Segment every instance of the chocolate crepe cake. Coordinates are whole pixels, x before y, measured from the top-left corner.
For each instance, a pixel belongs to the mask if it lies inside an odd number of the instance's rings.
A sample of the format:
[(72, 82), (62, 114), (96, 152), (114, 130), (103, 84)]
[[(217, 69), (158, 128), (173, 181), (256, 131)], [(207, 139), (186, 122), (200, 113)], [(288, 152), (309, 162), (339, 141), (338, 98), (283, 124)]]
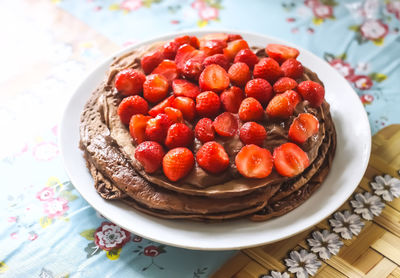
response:
[[(80, 131), (80, 145), (89, 170), (94, 179), (94, 187), (103, 199), (123, 201), (138, 210), (154, 216), (171, 219), (218, 220), (246, 217), (255, 221), (261, 221), (287, 213), (303, 203), (321, 184), (328, 173), (335, 153), (336, 135), (328, 104), (324, 99), (323, 84), (315, 73), (303, 66), (296, 59), (298, 51), (292, 47), (268, 44), (266, 48), (256, 47), (250, 48), (240, 35), (222, 34), (211, 34), (199, 40), (195, 37), (183, 36), (169, 42), (161, 42), (144, 47), (115, 58), (104, 81), (92, 94), (85, 106), (81, 116)], [(170, 122), (166, 127), (158, 122), (161, 113)], [(247, 99), (259, 103), (247, 110), (245, 103)], [(254, 116), (257, 105), (262, 105), (262, 116)], [(213, 96), (218, 96), (218, 106), (213, 111)], [(190, 105), (182, 106), (176, 99), (186, 100)], [(151, 127), (150, 120), (158, 124)], [(142, 119), (142, 125), (135, 119)], [(237, 92), (232, 94), (233, 86)]]

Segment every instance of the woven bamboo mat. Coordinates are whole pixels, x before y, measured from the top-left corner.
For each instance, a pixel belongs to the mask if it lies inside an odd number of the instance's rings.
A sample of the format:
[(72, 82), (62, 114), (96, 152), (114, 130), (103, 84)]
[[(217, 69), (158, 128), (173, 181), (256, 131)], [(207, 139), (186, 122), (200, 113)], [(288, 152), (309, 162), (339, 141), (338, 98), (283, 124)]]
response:
[[(368, 192), (386, 206), (374, 216), (371, 221), (365, 220), (360, 213), (360, 217), (364, 225), (360, 233), (347, 240), (342, 237), (338, 237), (343, 244), (338, 253), (325, 260), (321, 258), (318, 252), (314, 253), (307, 239), (312, 238), (312, 232), (326, 230), (332, 232), (333, 228), (328, 219), (324, 220), (311, 229), (279, 242), (259, 247), (241, 250), (221, 267), (212, 277), (217, 278), (233, 277), (237, 278), (262, 277), (304, 277), (308, 275), (316, 277), (369, 277), (378, 278), (383, 277), (400, 278), (400, 198), (396, 198), (392, 201), (386, 201), (383, 195), (377, 196), (376, 192), (370, 183), (376, 181), (376, 177), (387, 174), (399, 179), (400, 159), (400, 125), (391, 125), (379, 131), (372, 139), (372, 149), (369, 164), (365, 174), (354, 194), (338, 211), (348, 210), (357, 215), (351, 201), (355, 199), (355, 194)], [(293, 251), (305, 250), (320, 262), (315, 274), (311, 271), (303, 276), (299, 273), (289, 270), (290, 262), (284, 259), (292, 258)], [(301, 268), (308, 263), (310, 267), (314, 262), (307, 261), (299, 264)], [(277, 272), (286, 272), (284, 275)]]

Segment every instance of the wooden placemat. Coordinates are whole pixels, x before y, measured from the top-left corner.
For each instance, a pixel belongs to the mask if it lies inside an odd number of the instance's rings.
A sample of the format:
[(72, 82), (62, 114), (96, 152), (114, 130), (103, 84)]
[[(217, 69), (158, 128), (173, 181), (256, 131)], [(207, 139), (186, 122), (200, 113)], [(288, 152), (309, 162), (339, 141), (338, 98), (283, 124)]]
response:
[[(300, 274), (289, 270), (287, 259), (294, 255), (293, 251), (305, 250), (321, 262), (313, 277), (368, 277), (379, 278), (383, 277), (400, 278), (400, 198), (396, 198), (392, 201), (388, 201), (371, 186), (371, 182), (375, 182), (378, 176), (383, 177), (387, 174), (395, 178), (399, 178), (400, 160), (400, 125), (391, 125), (381, 130), (373, 136), (371, 155), (368, 167), (364, 176), (355, 192), (337, 212), (342, 212), (346, 210), (357, 215), (352, 201), (359, 192), (365, 196), (374, 196), (374, 200), (386, 206), (369, 222), (360, 214), (364, 226), (358, 235), (353, 235), (351, 239), (340, 238), (343, 244), (338, 253), (325, 260), (311, 250), (308, 239), (312, 238), (312, 232), (326, 230), (333, 232), (333, 228), (329, 221), (333, 216), (329, 217), (310, 229), (292, 237), (275, 243), (259, 247), (241, 250), (221, 267), (212, 277), (219, 278), (236, 277), (234, 278), (262, 277), (301, 277)], [(284, 276), (277, 272), (287, 272)], [(372, 195), (365, 195), (368, 191)], [(276, 271), (274, 276), (271, 271)]]

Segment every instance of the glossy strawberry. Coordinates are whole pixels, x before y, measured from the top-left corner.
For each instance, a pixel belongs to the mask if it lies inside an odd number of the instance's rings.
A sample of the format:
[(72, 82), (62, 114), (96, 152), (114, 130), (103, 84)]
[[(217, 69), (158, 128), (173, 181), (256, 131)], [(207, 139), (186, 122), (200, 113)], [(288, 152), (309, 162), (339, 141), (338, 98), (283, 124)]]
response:
[(274, 59), (280, 63), (284, 62), (286, 60), (291, 58), (295, 58), (299, 55), (299, 51), (295, 48), (279, 44), (268, 44), (265, 50), (268, 56)]
[(172, 82), (172, 86), (173, 92), (175, 96), (182, 96), (189, 97), (193, 99), (195, 99), (200, 92), (200, 90), (198, 86), (193, 83), (186, 80), (180, 79), (176, 79)]
[(135, 158), (140, 162), (144, 169), (145, 173), (153, 173), (160, 169), (162, 165), (162, 161), (165, 154), (163, 148), (159, 143), (152, 141), (146, 141), (141, 143), (136, 147), (135, 152)]
[(133, 96), (129, 96), (123, 99), (119, 105), (117, 111), (118, 114), (120, 118), (121, 122), (127, 125), (129, 122), (132, 116), (136, 114), (147, 114), (148, 110), (148, 103), (142, 97), (135, 95)]
[(165, 59), (174, 60), (175, 57), (178, 49), (180, 45), (176, 42), (175, 41), (171, 41), (166, 43), (162, 46), (162, 52)]
[(214, 140), (215, 136), (215, 132), (213, 126), (213, 122), (211, 119), (207, 118), (201, 118), (197, 123), (195, 127), (195, 137), (203, 143)]
[(245, 177), (250, 178), (264, 178), (270, 175), (272, 170), (273, 162), (272, 156), (269, 150), (265, 149), (253, 144), (251, 144), (243, 147), (236, 156), (235, 161), (236, 166), (239, 173)]
[(168, 80), (163, 76), (159, 74), (153, 74), (147, 76), (145, 81), (143, 85), (143, 97), (147, 100), (152, 103), (155, 103), (160, 101), (164, 99), (167, 95), (168, 90), (169, 86)]
[(139, 144), (145, 141), (145, 131), (146, 125), (148, 120), (152, 118), (153, 117), (142, 115), (144, 114), (136, 114), (131, 117), (129, 124), (129, 130), (130, 134), (137, 144)]
[(239, 40), (244, 38), (240, 35), (238, 34), (228, 34), (228, 38), (227, 41), (230, 42), (235, 40)]
[(188, 149), (183, 147), (180, 147), (169, 150), (163, 158), (162, 167), (163, 165), (163, 171), (165, 175), (169, 180), (174, 182), (179, 180), (185, 177), (192, 169), (194, 165), (195, 161), (193, 153)]
[(294, 79), (287, 77), (283, 77), (279, 79), (278, 79), (273, 86), (273, 91), (277, 94), (283, 93), (288, 90), (292, 90), (296, 88), (298, 84), (297, 83)]
[(250, 69), (253, 69), (256, 63), (257, 64), (259, 62), (259, 58), (257, 56), (252, 50), (248, 49), (241, 49), (236, 55), (234, 59), (234, 63), (242, 62), (247, 64)]
[(308, 100), (313, 107), (319, 107), (322, 103), (324, 99), (325, 94), (325, 90), (323, 86), (322, 87), (319, 83), (312, 81), (303, 81), (298, 85), (297, 90), (305, 100)]
[(205, 51), (203, 52), (207, 55), (205, 56), (210, 56), (216, 54), (222, 54), (223, 50), (227, 45), (227, 44), (225, 41), (221, 40), (209, 40), (204, 42), (203, 42), (201, 46), (200, 45), (200, 50)]
[(227, 169), (229, 165), (229, 157), (222, 145), (214, 141), (211, 141), (204, 144), (198, 151), (196, 155), (196, 159), (199, 166), (203, 169), (211, 173), (216, 174), (221, 172)]
[(135, 95), (137, 95), (141, 93), (143, 89), (143, 82), (144, 84), (146, 78), (144, 74), (141, 72), (137, 70), (130, 68), (128, 68), (121, 71), (116, 75), (115, 80), (115, 86), (119, 93), (120, 93), (124, 96)]
[(153, 117), (154, 117), (161, 113), (164, 113), (165, 108), (168, 107), (172, 107), (172, 104), (175, 98), (174, 96), (170, 96), (164, 100), (150, 109), (148, 113), (150, 115)]
[(289, 129), (288, 136), (290, 140), (301, 144), (307, 141), (307, 139), (314, 135), (318, 133), (319, 127), (319, 122), (317, 118), (313, 115), (309, 113), (301, 113), (294, 119)]
[(186, 97), (176, 97), (173, 102), (172, 104), (172, 108), (173, 107), (180, 110), (182, 113), (185, 120), (190, 121), (194, 119), (196, 113), (195, 102), (193, 99)]
[(216, 116), (220, 109), (220, 105), (221, 105), (219, 96), (217, 94), (212, 91), (207, 91), (200, 93), (196, 98), (196, 112), (199, 116), (206, 117), (212, 117)]
[(191, 145), (193, 143), (194, 135), (193, 131), (186, 125), (182, 123), (176, 123), (172, 125), (171, 125), (168, 130), (165, 142), (165, 145), (170, 149), (178, 147), (187, 147)]
[(145, 54), (141, 59), (141, 66), (145, 74), (149, 74), (163, 61), (164, 57), (161, 51), (158, 50), (151, 53)]
[(267, 133), (264, 127), (261, 125), (255, 122), (246, 122), (246, 123), (242, 125), (239, 131), (239, 136), (241, 141), (246, 145), (250, 144), (254, 144), (259, 146), (263, 146), (264, 141), (267, 137)]
[(246, 85), (246, 84), (251, 78), (251, 73), (249, 68), (246, 63), (239, 62), (237, 63), (232, 64), (228, 71), (229, 78), (232, 84), (242, 87)]
[(301, 96), (296, 92), (292, 90), (289, 90), (285, 92), (274, 96), (269, 103), (266, 109), (266, 112), (269, 117), (276, 118), (286, 119), (293, 115), (294, 110), (299, 102), (301, 101)]
[(199, 85), (201, 90), (203, 91), (212, 90), (210, 91), (220, 92), (227, 88), (230, 84), (230, 80), (227, 72), (220, 66), (215, 64), (211, 64), (204, 69), (199, 78)]
[(266, 80), (272, 84), (273, 83), (279, 79), (284, 74), (279, 65), (274, 59), (268, 58), (263, 58), (254, 66), (254, 70), (253, 72), (254, 78), (262, 78)]
[(168, 117), (166, 114), (159, 114), (154, 118), (152, 118), (147, 121), (145, 130), (145, 134), (146, 140), (151, 141), (155, 141), (161, 144), (165, 143), (164, 142), (169, 128), (173, 123)]
[(175, 123), (182, 123), (183, 121), (183, 116), (182, 112), (178, 109), (171, 107), (166, 107), (164, 110), (165, 114), (169, 117), (169, 119)]
[(199, 48), (199, 42), (198, 38), (194, 36), (189, 36), (186, 35), (182, 36), (175, 38), (174, 42), (178, 44), (180, 46), (186, 44), (190, 45), (195, 48)]
[(226, 137), (230, 137), (234, 136), (237, 132), (238, 128), (238, 121), (236, 117), (231, 113), (229, 112), (225, 112), (217, 116), (213, 122), (213, 126), (216, 133), (221, 136)]
[(178, 77), (178, 70), (176, 65), (174, 61), (168, 60), (163, 60), (152, 72), (152, 74), (159, 74), (163, 76), (168, 80), (169, 84), (175, 79)]
[(188, 44), (184, 44), (178, 48), (175, 58), (175, 62), (177, 66), (178, 70), (182, 72), (184, 68), (186, 62), (191, 58), (198, 54), (198, 50), (197, 50), (192, 46)]
[(247, 97), (252, 97), (258, 100), (262, 105), (266, 105), (273, 95), (272, 90), (272, 88), (269, 82), (264, 79), (260, 78), (256, 78), (251, 80), (246, 84), (245, 88), (245, 92)]
[(234, 113), (238, 113), (238, 112), (240, 105), (244, 98), (244, 94), (242, 90), (238, 87), (233, 86), (226, 89), (221, 93), (220, 98), (223, 109), (228, 112)]
[(228, 35), (224, 33), (210, 33), (212, 34), (208, 34), (200, 38), (200, 48), (204, 46), (204, 44), (208, 42), (209, 41), (221, 41), (226, 43), (228, 40)]
[(284, 73), (284, 76), (289, 77), (295, 79), (301, 78), (303, 74), (304, 70), (304, 69), (301, 63), (295, 59), (293, 58), (288, 59), (282, 63), (281, 68)]
[(226, 70), (228, 70), (229, 66), (229, 62), (225, 55), (221, 54), (215, 54), (204, 59), (203, 64), (204, 67), (208, 67), (207, 66), (212, 64), (216, 64), (220, 66)]
[(202, 55), (198, 55), (186, 61), (183, 68), (182, 73), (187, 79), (196, 80), (196, 81), (199, 79), (200, 75), (204, 68), (203, 62), (205, 58), (206, 57)]
[(245, 40), (241, 39), (237, 40), (235, 40), (228, 43), (226, 48), (223, 49), (223, 54), (227, 57), (229, 61), (233, 61), (236, 55), (240, 50), (245, 49), (249, 49), (249, 45), (248, 44)]
[(300, 147), (295, 144), (291, 143), (286, 143), (274, 149), (273, 153), (274, 163), (275, 168), (278, 173), (283, 176), (289, 177), (293, 177), (303, 172), (309, 165), (309, 160), (308, 156)]
[(263, 119), (264, 115), (263, 107), (259, 101), (252, 97), (248, 97), (243, 100), (239, 108), (239, 112), (238, 113), (240, 120), (245, 121), (258, 121)]

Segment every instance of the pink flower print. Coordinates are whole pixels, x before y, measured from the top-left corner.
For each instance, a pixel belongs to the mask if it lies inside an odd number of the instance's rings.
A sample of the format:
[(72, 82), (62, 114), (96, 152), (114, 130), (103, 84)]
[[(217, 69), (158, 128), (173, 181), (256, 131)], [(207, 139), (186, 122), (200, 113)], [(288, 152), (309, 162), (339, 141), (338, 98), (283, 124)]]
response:
[(360, 27), (360, 31), (363, 37), (370, 40), (375, 40), (383, 38), (388, 34), (388, 25), (384, 24), (381, 20), (375, 20), (371, 19), (364, 22)]
[(10, 234), (10, 237), (13, 239), (17, 239), (18, 237), (18, 232), (14, 232)]
[(323, 19), (326, 18), (328, 18), (333, 16), (333, 8), (330, 6), (325, 5), (321, 4), (316, 4), (318, 5), (314, 5), (312, 9), (315, 16), (315, 17)]
[(69, 209), (68, 205), (68, 201), (61, 197), (58, 197), (58, 198), (50, 200), (44, 203), (44, 211), (50, 219), (51, 218), (59, 217), (61, 216)]
[(47, 201), (51, 200), (54, 196), (54, 192), (53, 188), (50, 187), (46, 187), (44, 188), (36, 194), (36, 198), (40, 200), (41, 201)]
[(120, 8), (127, 11), (133, 11), (139, 9), (142, 5), (142, 0), (125, 0), (120, 4)]
[(389, 13), (393, 13), (394, 14), (396, 18), (400, 20), (400, 1), (395, 1), (387, 3), (386, 8)]
[(348, 79), (354, 75), (354, 70), (349, 63), (342, 61), (344, 60), (338, 59), (333, 59), (333, 60), (329, 62), (331, 66), (335, 68), (344, 78)]
[(154, 246), (155, 245), (150, 245), (145, 248), (143, 253), (145, 256), (154, 257), (158, 256), (161, 252), (159, 251), (158, 247)]
[(10, 217), (8, 217), (7, 220), (10, 224), (11, 223), (17, 222), (17, 220), (18, 218), (14, 216)]
[(357, 88), (361, 90), (367, 90), (369, 89), (373, 86), (373, 82), (369, 76), (363, 75), (356, 75), (351, 78), (351, 80), (355, 86)]
[(194, 0), (196, 1), (192, 2), (191, 6), (192, 8), (197, 10), (204, 9), (206, 7), (206, 3), (202, 0)]
[(38, 235), (34, 232), (30, 232), (28, 235), (28, 240), (33, 241), (37, 239), (38, 237)]
[(306, 6), (312, 9), (316, 6), (320, 4), (321, 3), (317, 0), (305, 0), (304, 3)]
[(35, 160), (48, 161), (54, 158), (59, 154), (59, 150), (57, 145), (55, 143), (47, 142), (42, 142), (35, 146), (35, 147), (33, 151), (33, 156), (37, 159)]
[(370, 104), (373, 102), (374, 98), (372, 95), (368, 94), (362, 94), (360, 98), (362, 103), (365, 105)]
[(199, 17), (203, 20), (207, 21), (217, 19), (218, 17), (218, 9), (217, 9), (213, 7), (206, 6), (206, 7), (200, 9), (199, 12)]
[(108, 222), (103, 222), (100, 227), (96, 230), (94, 234), (95, 238), (95, 244), (104, 250), (109, 251), (115, 249), (122, 248), (130, 239), (130, 232), (127, 231), (112, 223)]

